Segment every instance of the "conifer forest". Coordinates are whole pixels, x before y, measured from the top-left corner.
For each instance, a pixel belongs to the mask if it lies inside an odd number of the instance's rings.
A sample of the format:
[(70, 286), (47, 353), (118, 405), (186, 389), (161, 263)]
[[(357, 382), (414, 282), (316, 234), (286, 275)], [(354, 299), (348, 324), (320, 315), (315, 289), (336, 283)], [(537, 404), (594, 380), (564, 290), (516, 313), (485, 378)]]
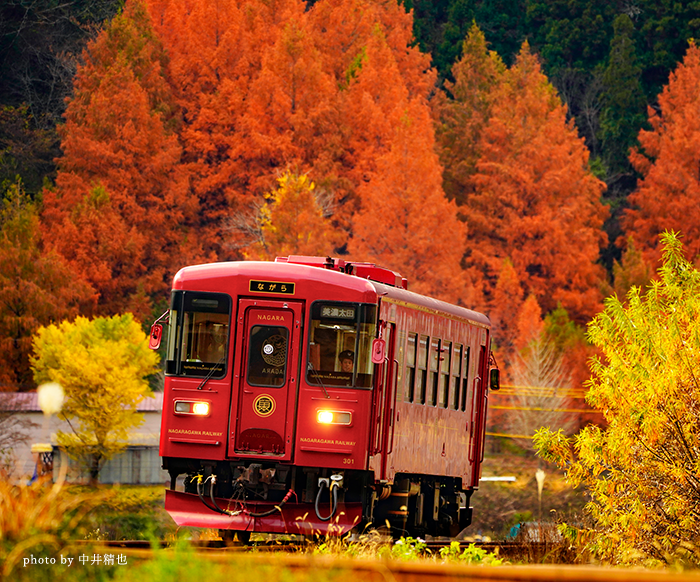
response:
[[(268, 260), (287, 255), (322, 255), (376, 263), (403, 274), (412, 290), (485, 312), (495, 324), (496, 352), (507, 380), (581, 387), (590, 375), (587, 361), (597, 350), (584, 331), (612, 294), (623, 300), (632, 288), (645, 288), (660, 275), (663, 232), (677, 232), (691, 266), (700, 255), (700, 49), (693, 39), (700, 34), (700, 3), (659, 0), (432, 0), (67, 0), (5, 0), (0, 7), (0, 185), (0, 391), (32, 390), (32, 338), (39, 327), (63, 320), (130, 313), (145, 326), (165, 310), (173, 276), (182, 266), (214, 260)], [(557, 363), (548, 379), (524, 377), (533, 358)]]

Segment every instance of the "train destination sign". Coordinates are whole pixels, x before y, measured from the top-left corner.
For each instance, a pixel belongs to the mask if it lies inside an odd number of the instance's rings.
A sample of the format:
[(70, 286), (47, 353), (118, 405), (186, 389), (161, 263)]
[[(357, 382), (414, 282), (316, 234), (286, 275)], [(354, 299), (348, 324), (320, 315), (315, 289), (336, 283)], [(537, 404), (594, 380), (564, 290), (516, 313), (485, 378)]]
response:
[(291, 295), (295, 295), (295, 284), (288, 282), (271, 281), (249, 280), (249, 291), (257, 293), (269, 293)]
[(354, 320), (356, 312), (354, 307), (346, 307), (332, 306), (328, 305), (321, 308), (321, 317)]

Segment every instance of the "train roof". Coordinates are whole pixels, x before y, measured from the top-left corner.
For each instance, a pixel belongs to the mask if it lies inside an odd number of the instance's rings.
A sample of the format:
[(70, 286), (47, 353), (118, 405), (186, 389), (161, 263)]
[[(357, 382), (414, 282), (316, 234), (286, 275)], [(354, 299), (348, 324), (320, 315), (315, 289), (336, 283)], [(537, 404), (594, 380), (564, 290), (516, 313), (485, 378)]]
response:
[(242, 277), (264, 281), (273, 278), (277, 280), (287, 280), (296, 284), (307, 283), (311, 289), (320, 284), (334, 287), (344, 295), (349, 293), (361, 296), (360, 301), (375, 302), (380, 297), (393, 303), (418, 308), (429, 313), (443, 313), (489, 327), (490, 322), (487, 316), (472, 310), (407, 290), (408, 281), (396, 272), (368, 263), (354, 263), (332, 258), (297, 256), (277, 258), (275, 262), (257, 261), (238, 261), (203, 264), (185, 267), (174, 276), (173, 289), (189, 289), (207, 291), (226, 291), (221, 284), (231, 279)]
[(374, 285), (379, 295), (384, 299), (396, 304), (417, 307), (422, 310), (433, 313), (441, 313), (449, 315), (453, 317), (464, 319), (487, 327), (491, 326), (489, 318), (483, 314), (467, 308), (451, 304), (428, 296), (422, 295), (400, 288), (388, 286), (383, 284), (374, 282)]

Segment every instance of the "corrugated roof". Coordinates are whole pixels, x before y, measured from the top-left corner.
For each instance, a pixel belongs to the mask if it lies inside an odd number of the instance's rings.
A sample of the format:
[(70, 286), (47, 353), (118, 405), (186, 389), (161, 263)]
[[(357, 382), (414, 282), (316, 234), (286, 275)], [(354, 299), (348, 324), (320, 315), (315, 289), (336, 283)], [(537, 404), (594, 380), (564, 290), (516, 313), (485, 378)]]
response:
[[(36, 391), (31, 392), (0, 392), (0, 411), (5, 412), (42, 412), (38, 404), (38, 396)], [(163, 392), (154, 392), (152, 396), (145, 399), (140, 403), (137, 409), (140, 412), (159, 412), (162, 410)]]

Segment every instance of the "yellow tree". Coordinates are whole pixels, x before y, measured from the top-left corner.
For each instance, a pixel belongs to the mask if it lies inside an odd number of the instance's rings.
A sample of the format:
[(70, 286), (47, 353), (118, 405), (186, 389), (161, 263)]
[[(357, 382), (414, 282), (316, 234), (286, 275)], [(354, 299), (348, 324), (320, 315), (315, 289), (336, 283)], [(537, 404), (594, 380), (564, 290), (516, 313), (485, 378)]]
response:
[(540, 454), (567, 469), (567, 476), (573, 487), (583, 483), (590, 491), (591, 501), (587, 507), (595, 523), (594, 530), (580, 532), (579, 546), (587, 541), (591, 550), (601, 558), (616, 564), (651, 560), (668, 563), (676, 561), (700, 565), (700, 451), (698, 445), (700, 430), (700, 384), (697, 373), (700, 363), (700, 274), (684, 257), (683, 249), (676, 234), (663, 233), (662, 237), (663, 261), (659, 276), (645, 293), (637, 286), (630, 290), (625, 304), (616, 295), (606, 299), (605, 309), (589, 324), (588, 337), (602, 354), (592, 360), (592, 377), (588, 384), (587, 402), (604, 414), (607, 428), (590, 425), (571, 440), (559, 432), (543, 429), (536, 434), (536, 445)]
[(278, 189), (265, 195), (265, 202), (255, 209), (253, 216), (240, 215), (231, 222), (231, 229), (243, 243), (242, 252), (247, 259), (258, 260), (272, 260), (277, 256), (300, 255), (328, 255), (332, 253), (338, 241), (338, 236), (331, 224), (329, 218), (333, 208), (331, 195), (317, 189), (315, 184), (306, 176), (287, 171), (278, 180)]
[(99, 317), (92, 320), (82, 317), (40, 328), (33, 339), (34, 355), (31, 361), (35, 381), (39, 384), (51, 381), (62, 385), (66, 395), (66, 401), (59, 416), (68, 421), (73, 433), (59, 432), (57, 436), (60, 445), (73, 457), (85, 463), (89, 470), (91, 483), (96, 483), (103, 463), (124, 449), (128, 442), (129, 431), (143, 422), (143, 416), (137, 412), (137, 406), (150, 391), (145, 377), (157, 371), (158, 354), (148, 348), (148, 338), (130, 313), (107, 318)]

